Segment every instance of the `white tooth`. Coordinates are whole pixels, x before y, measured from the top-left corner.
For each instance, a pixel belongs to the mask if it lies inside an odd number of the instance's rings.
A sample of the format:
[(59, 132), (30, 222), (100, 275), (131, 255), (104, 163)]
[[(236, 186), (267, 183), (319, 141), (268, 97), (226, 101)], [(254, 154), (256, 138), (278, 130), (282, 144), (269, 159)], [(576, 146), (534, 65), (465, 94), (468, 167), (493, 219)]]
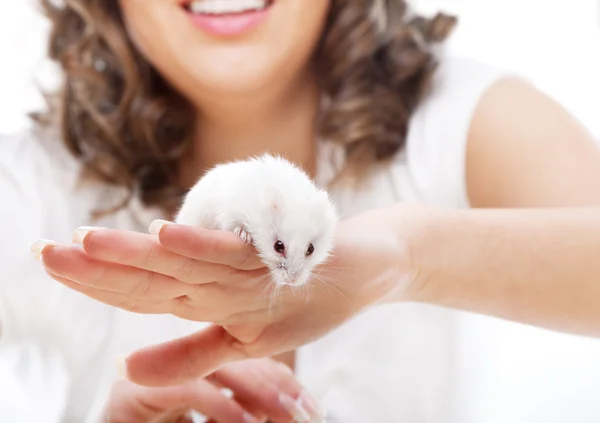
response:
[(241, 12), (251, 10), (264, 9), (267, 4), (267, 0), (195, 0), (190, 5), (190, 10), (194, 13), (206, 13), (217, 14)]

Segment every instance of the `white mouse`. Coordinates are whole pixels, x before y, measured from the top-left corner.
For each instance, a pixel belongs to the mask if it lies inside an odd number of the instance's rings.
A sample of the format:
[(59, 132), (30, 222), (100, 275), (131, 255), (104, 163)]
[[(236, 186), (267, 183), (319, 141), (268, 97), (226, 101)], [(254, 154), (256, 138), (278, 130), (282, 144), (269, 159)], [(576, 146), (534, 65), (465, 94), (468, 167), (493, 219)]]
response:
[(265, 265), (269, 268), (273, 281), (277, 285), (302, 286), (308, 282), (315, 267), (325, 261), (331, 253), (334, 242), (334, 232), (338, 218), (335, 208), (326, 191), (317, 187), (304, 171), (285, 159), (267, 154), (249, 159), (218, 165), (204, 175), (187, 194), (176, 218), (176, 223), (212, 229), (232, 231), (244, 241), (253, 243)]

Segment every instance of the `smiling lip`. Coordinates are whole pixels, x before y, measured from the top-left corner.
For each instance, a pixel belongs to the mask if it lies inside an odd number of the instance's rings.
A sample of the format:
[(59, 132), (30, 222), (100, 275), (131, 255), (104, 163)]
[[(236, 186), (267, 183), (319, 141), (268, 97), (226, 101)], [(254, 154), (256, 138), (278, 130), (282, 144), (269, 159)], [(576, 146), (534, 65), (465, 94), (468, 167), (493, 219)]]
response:
[(219, 36), (239, 36), (255, 28), (265, 21), (268, 16), (273, 4), (271, 3), (265, 9), (258, 11), (250, 11), (241, 13), (217, 15), (211, 14), (194, 14), (188, 10), (187, 12), (194, 24), (209, 34)]

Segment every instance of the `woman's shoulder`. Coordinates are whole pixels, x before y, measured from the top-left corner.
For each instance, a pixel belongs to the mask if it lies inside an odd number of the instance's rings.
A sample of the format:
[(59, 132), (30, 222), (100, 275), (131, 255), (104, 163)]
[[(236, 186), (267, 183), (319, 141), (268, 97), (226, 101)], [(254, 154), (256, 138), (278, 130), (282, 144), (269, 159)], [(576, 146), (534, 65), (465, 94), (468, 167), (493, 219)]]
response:
[(407, 168), (415, 195), (428, 201), (454, 206), (468, 206), (465, 177), (465, 167), (467, 142), (473, 118), (480, 102), (488, 90), (498, 82), (506, 78), (519, 77), (515, 72), (464, 56), (444, 55), (440, 57), (438, 67), (432, 76), (431, 87), (412, 117), (409, 126), (405, 151), (398, 163)]

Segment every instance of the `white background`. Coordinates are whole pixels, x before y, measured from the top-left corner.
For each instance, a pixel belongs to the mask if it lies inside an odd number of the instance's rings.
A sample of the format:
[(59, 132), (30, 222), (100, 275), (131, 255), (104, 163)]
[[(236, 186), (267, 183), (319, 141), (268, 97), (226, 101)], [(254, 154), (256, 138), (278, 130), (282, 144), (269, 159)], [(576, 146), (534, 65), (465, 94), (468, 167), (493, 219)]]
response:
[[(600, 422), (600, 345), (594, 341), (560, 335), (482, 317), (466, 317), (459, 335), (466, 341), (461, 344), (462, 367), (468, 370), (457, 392), (456, 423), (579, 422)], [(600, 39), (599, 8), (596, 0), (416, 0), (417, 9), (430, 12), (440, 9), (460, 14), (461, 23), (451, 43), (451, 49), (524, 73), (537, 85), (560, 101), (577, 116), (600, 138)], [(32, 81), (33, 76), (52, 81), (52, 76), (43, 60), (45, 24), (43, 20), (35, 15), (28, 0), (0, 0), (0, 132), (13, 132), (28, 124), (24, 113), (42, 104)]]

